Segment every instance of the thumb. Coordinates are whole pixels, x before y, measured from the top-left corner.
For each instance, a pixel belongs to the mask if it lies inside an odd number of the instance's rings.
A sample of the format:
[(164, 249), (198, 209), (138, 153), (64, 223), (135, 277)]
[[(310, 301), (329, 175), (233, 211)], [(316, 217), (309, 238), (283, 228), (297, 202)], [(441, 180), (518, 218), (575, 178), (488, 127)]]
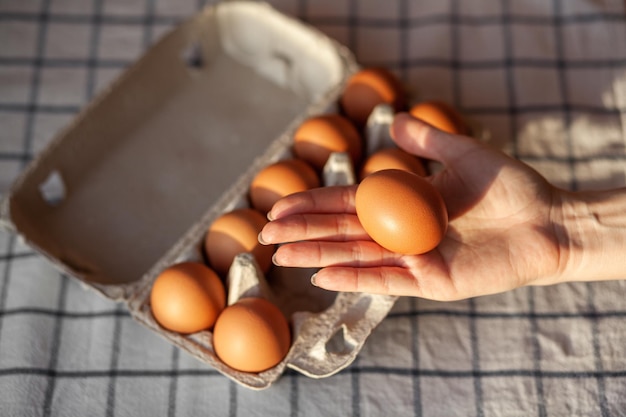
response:
[(470, 150), (479, 144), (473, 139), (465, 136), (449, 134), (436, 128), (421, 120), (414, 117), (407, 113), (398, 113), (394, 118), (391, 128), (391, 136), (398, 146), (404, 150), (410, 153), (423, 158), (439, 161), (446, 165), (451, 161), (465, 154)]

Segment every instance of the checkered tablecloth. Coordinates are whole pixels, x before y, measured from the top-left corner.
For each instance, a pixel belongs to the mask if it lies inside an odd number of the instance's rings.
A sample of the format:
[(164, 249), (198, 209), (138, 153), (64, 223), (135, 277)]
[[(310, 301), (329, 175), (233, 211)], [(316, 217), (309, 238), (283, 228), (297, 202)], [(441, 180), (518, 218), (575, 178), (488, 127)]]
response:
[[(626, 281), (524, 288), (504, 294), (448, 303), (402, 297), (369, 339), (354, 364), (334, 376), (316, 381), (291, 370), (270, 388), (259, 392), (243, 388), (136, 323), (124, 309), (56, 271), (47, 261), (12, 235), (0, 232), (0, 416), (536, 416), (626, 416)], [(572, 190), (626, 186), (626, 12), (623, 0), (278, 0), (269, 2), (284, 13), (300, 18), (351, 48), (361, 65), (388, 66), (420, 97), (445, 100), (490, 132), (490, 142), (533, 166), (555, 184)], [(199, 0), (0, 0), (0, 193), (5, 193), (19, 172), (78, 111), (170, 28), (205, 5)]]

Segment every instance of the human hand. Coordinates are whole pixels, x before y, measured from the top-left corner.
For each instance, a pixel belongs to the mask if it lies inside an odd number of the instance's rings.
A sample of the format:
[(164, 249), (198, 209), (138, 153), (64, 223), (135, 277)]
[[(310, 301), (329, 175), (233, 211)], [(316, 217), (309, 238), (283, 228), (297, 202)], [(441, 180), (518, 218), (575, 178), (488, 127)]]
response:
[(449, 222), (447, 233), (437, 248), (425, 254), (406, 256), (387, 251), (370, 239), (359, 223), (353, 203), (357, 186), (320, 188), (287, 196), (275, 204), (268, 216), (271, 220), (260, 234), (260, 242), (268, 244), (282, 244), (275, 253), (274, 262), (280, 266), (321, 268), (313, 278), (314, 284), (325, 289), (415, 296), (439, 300), (453, 300), (506, 291), (529, 284), (547, 284), (558, 282), (566, 263), (559, 209), (562, 191), (552, 186), (532, 168), (472, 138), (444, 133), (406, 114), (398, 114), (392, 126), (392, 135), (398, 146), (415, 155), (440, 162), (444, 168), (428, 178), (441, 194), (448, 208)]

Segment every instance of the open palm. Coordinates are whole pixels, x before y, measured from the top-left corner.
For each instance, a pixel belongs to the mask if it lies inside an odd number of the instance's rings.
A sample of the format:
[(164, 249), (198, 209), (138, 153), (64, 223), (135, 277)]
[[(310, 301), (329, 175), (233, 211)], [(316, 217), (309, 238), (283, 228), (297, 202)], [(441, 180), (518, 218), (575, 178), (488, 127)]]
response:
[(442, 195), (448, 209), (450, 222), (446, 235), (436, 249), (421, 255), (400, 255), (386, 250), (371, 240), (359, 223), (354, 206), (355, 186), (321, 188), (289, 196), (278, 202), (269, 214), (272, 220), (259, 236), (264, 243), (282, 243), (275, 255), (275, 263), (284, 266), (321, 268), (314, 278), (315, 284), (326, 289), (416, 296), (440, 300), (452, 300), (505, 291), (529, 284), (548, 284), (554, 282), (562, 267), (563, 252), (559, 245), (559, 225), (558, 212), (559, 191), (528, 166), (471, 138), (446, 134), (405, 114), (399, 114), (394, 121), (392, 132), (396, 144), (412, 154), (440, 162), (444, 168), (429, 178)]

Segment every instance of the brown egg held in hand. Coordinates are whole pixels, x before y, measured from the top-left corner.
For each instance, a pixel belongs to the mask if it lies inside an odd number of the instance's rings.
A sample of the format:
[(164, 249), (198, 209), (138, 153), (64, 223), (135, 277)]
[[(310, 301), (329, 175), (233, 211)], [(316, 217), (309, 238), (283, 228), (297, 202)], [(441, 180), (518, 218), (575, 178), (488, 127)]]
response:
[(370, 114), (375, 106), (384, 103), (391, 105), (396, 112), (404, 109), (405, 105), (405, 101), (403, 89), (401, 83), (395, 75), (389, 71), (383, 68), (367, 68), (357, 72), (348, 80), (340, 98), (340, 106), (346, 116), (351, 120), (360, 128), (364, 127)]
[(450, 106), (442, 102), (436, 101), (424, 101), (411, 107), (409, 113), (414, 117), (424, 121), (429, 124), (438, 129), (448, 133), (464, 135), (468, 134), (468, 129), (459, 113)]
[(360, 174), (360, 180), (375, 172), (387, 169), (398, 169), (410, 172), (422, 176), (426, 176), (426, 170), (421, 160), (415, 156), (397, 147), (388, 147), (375, 152), (367, 158), (362, 167)]
[(280, 310), (267, 300), (260, 298), (244, 298), (226, 308), (218, 318), (213, 333), (213, 343), (216, 354), (224, 363), (234, 369), (245, 372), (261, 372), (273, 367), (280, 363), (288, 353), (291, 343), (291, 337), (288, 322)]
[(205, 238), (204, 249), (210, 265), (222, 276), (226, 276), (236, 255), (243, 253), (252, 253), (262, 271), (267, 274), (271, 266), (271, 260), (275, 247), (263, 245), (258, 242), (258, 235), (268, 220), (265, 215), (251, 208), (242, 208), (223, 214), (214, 221), (209, 228)]
[(150, 297), (150, 304), (153, 315), (161, 326), (172, 331), (188, 334), (211, 328), (214, 324), (220, 312), (224, 309), (226, 300), (224, 286), (215, 272), (204, 264), (195, 262), (183, 262), (169, 267), (162, 272), (156, 279), (152, 287)]
[(361, 224), (370, 237), (381, 246), (393, 252), (410, 255), (421, 254), (434, 249), (444, 237), (448, 223), (448, 214), (442, 197), (432, 184), (422, 177), (402, 170), (389, 169), (376, 172), (365, 178), (358, 186), (355, 198), (356, 213)]
[(327, 114), (309, 118), (302, 123), (294, 134), (293, 152), (299, 158), (307, 162), (321, 172), (329, 157), (332, 152), (344, 152), (348, 153), (355, 167), (361, 160), (363, 144), (361, 137), (354, 125), (349, 120), (342, 116), (337, 114)]
[(249, 194), (251, 204), (254, 208), (263, 213), (268, 213), (276, 201), (283, 197), (296, 192), (305, 191), (309, 189), (319, 187), (321, 183), (317, 173), (307, 162), (299, 159), (286, 159), (277, 162), (266, 167), (257, 174), (250, 185)]

